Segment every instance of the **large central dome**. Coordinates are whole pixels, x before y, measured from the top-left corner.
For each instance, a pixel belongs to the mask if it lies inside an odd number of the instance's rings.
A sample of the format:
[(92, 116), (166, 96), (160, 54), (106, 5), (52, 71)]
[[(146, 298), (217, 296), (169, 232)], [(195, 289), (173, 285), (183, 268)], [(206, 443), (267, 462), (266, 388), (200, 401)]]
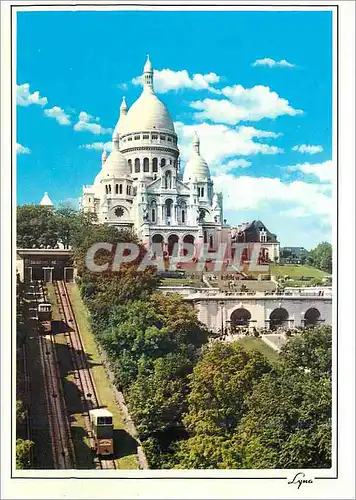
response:
[(155, 95), (153, 84), (153, 72), (152, 65), (148, 57), (144, 67), (143, 80), (143, 90), (140, 96), (129, 109), (127, 113), (125, 107), (125, 116), (121, 126), (120, 122), (119, 132), (123, 135), (137, 132), (150, 131), (155, 130), (175, 134), (174, 126), (170, 115), (166, 107), (160, 99)]
[(122, 132), (120, 133), (124, 134), (142, 131), (157, 130), (167, 132), (175, 133), (173, 122), (166, 107), (150, 88), (144, 88), (143, 92), (130, 108), (126, 116)]

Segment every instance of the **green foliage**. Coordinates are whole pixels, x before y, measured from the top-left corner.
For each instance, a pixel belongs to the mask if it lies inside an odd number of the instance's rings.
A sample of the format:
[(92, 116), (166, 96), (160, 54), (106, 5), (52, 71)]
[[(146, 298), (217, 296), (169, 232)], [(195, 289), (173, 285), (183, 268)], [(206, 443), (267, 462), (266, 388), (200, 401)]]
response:
[(30, 456), (31, 450), (34, 445), (32, 441), (19, 438), (16, 441), (16, 468), (19, 469), (26, 469), (30, 467)]
[(38, 248), (45, 247), (55, 248), (58, 243), (62, 243), (66, 249), (80, 240), (82, 234), (91, 228), (97, 217), (92, 214), (85, 214), (66, 205), (62, 205), (57, 209), (48, 206), (34, 205), (30, 205), (17, 206), (17, 246), (21, 248)]
[(26, 415), (26, 411), (24, 407), (23, 402), (22, 400), (16, 400), (16, 416), (17, 424), (21, 424), (25, 421)]
[(21, 248), (46, 247), (48, 246), (52, 248), (57, 244), (57, 233), (54, 213), (52, 209), (48, 207), (39, 205), (25, 205), (17, 207), (17, 246)]
[(265, 375), (254, 389), (247, 402), (248, 410), (236, 430), (235, 445), (243, 457), (242, 468), (327, 468), (331, 466), (331, 328), (320, 327), (313, 329), (307, 329), (291, 339), (283, 348), (281, 354), (281, 361), (276, 371)]
[(308, 263), (313, 266), (328, 273), (332, 273), (332, 245), (327, 242), (322, 242), (314, 249), (309, 253), (308, 258)]
[(112, 309), (109, 319), (104, 320), (95, 316), (98, 338), (113, 360), (118, 381), (122, 387), (127, 388), (135, 379), (139, 370), (139, 364), (147, 366), (150, 361), (176, 351), (183, 345), (198, 348), (207, 341), (208, 331), (200, 324), (192, 307), (184, 302), (180, 296), (166, 296), (159, 294), (153, 294), (150, 301), (133, 301)]

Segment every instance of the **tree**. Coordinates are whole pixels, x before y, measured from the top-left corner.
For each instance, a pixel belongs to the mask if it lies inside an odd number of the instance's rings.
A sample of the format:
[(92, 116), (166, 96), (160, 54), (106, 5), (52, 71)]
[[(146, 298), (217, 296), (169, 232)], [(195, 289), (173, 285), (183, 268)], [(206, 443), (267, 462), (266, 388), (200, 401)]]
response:
[(330, 243), (326, 242), (321, 242), (316, 248), (309, 252), (308, 259), (308, 263), (312, 266), (325, 272), (332, 273), (332, 247)]
[(188, 397), (188, 411), (182, 420), (190, 437), (178, 443), (176, 457), (176, 468), (233, 468), (238, 467), (241, 461), (239, 451), (234, 445), (234, 432), (236, 428), (247, 409), (246, 399), (261, 377), (272, 369), (266, 358), (256, 351), (245, 351), (239, 342), (229, 344), (217, 343), (205, 349), (190, 378), (190, 393)]
[[(25, 469), (30, 467), (30, 457), (31, 451), (35, 442), (17, 437), (16, 442), (16, 469)], [(24, 421), (26, 417), (26, 411), (23, 404), (22, 400), (16, 400), (16, 411), (17, 431), (17, 435), (19, 427)]]
[(281, 352), (281, 361), (275, 372), (264, 375), (247, 400), (247, 411), (237, 427), (234, 435), (235, 447), (242, 456), (242, 468), (327, 468), (331, 466), (331, 328), (321, 327), (304, 331), (289, 340)]
[(32, 441), (19, 438), (17, 438), (16, 441), (16, 468), (19, 469), (26, 469), (30, 467), (30, 454), (34, 444)]
[(171, 352), (175, 352), (184, 345), (191, 350), (191, 357), (195, 356), (195, 350), (207, 342), (208, 332), (204, 326), (198, 321), (194, 309), (183, 301), (180, 296), (164, 296), (160, 294), (152, 294), (150, 301), (145, 300), (133, 301), (112, 307), (110, 317), (104, 317), (96, 311), (93, 317), (94, 329), (100, 342), (113, 361), (118, 381), (122, 387), (127, 388), (135, 379), (139, 370), (139, 364), (148, 366), (150, 362)]
[(54, 248), (58, 241), (55, 217), (52, 207), (37, 205), (25, 205), (17, 207), (17, 246), (21, 248), (32, 248), (49, 247)]

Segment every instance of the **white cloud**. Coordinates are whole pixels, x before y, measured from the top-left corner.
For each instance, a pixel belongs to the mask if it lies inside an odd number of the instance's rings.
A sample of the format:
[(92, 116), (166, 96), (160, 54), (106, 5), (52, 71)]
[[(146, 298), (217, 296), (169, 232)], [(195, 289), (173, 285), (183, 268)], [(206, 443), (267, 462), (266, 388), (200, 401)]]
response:
[(297, 65), (288, 62), (287, 60), (283, 59), (279, 61), (275, 61), (274, 59), (268, 58), (264, 58), (262, 59), (258, 59), (251, 65), (254, 66), (267, 66), (272, 68), (273, 67), (294, 67)]
[(294, 151), (297, 151), (301, 153), (311, 154), (315, 154), (323, 151), (323, 147), (320, 145), (309, 145), (303, 144), (301, 145), (296, 145), (292, 147), (293, 152)]
[(70, 119), (70, 115), (66, 114), (64, 110), (58, 106), (54, 106), (53, 108), (44, 110), (44, 114), (48, 117), (53, 118), (61, 125), (70, 125), (71, 123)]
[(24, 146), (19, 143), (17, 143), (16, 146), (16, 153), (19, 154), (31, 154), (31, 150), (27, 147)]
[(94, 117), (82, 110), (79, 114), (78, 122), (74, 126), (74, 131), (87, 131), (97, 135), (111, 133), (112, 129), (108, 128), (106, 129), (99, 124), (99, 117)]
[(244, 210), (265, 211), (272, 210), (276, 215), (282, 215), (292, 217), (304, 217), (317, 216), (326, 220), (330, 220), (332, 208), (332, 200), (330, 196), (326, 196), (319, 184), (300, 181), (295, 181), (287, 183), (278, 178), (254, 177), (244, 176), (236, 177), (226, 174), (214, 176), (214, 185), (216, 190), (224, 192), (224, 208), (227, 210)]
[(32, 104), (37, 105), (44, 106), (48, 103), (47, 97), (41, 97), (38, 90), (30, 94), (30, 86), (28, 83), (24, 83), (24, 84), (16, 86), (16, 91), (17, 103), (18, 105), (26, 107)]
[(234, 159), (229, 161), (228, 161), (227, 165), (226, 165), (228, 169), (239, 168), (246, 168), (252, 165), (252, 162), (248, 161), (244, 159)]
[(235, 85), (222, 88), (221, 93), (229, 99), (207, 99), (190, 102), (190, 106), (194, 109), (199, 110), (194, 115), (196, 119), (208, 119), (214, 122), (219, 123), (235, 124), (241, 121), (257, 121), (263, 118), (276, 118), (282, 115), (286, 115), (295, 116), (304, 112), (293, 108), (286, 99), (282, 98), (275, 92), (271, 91), (269, 87), (257, 85), (249, 89), (239, 85)]
[(111, 151), (112, 149), (112, 143), (111, 141), (109, 142), (96, 142), (89, 144), (84, 144), (79, 147), (83, 149), (84, 149), (100, 151), (103, 151), (104, 148), (104, 146), (107, 151)]
[(312, 164), (307, 162), (302, 164), (297, 164), (292, 166), (288, 166), (287, 169), (291, 171), (299, 171), (312, 176), (317, 179), (321, 182), (331, 183), (335, 174), (335, 166), (332, 161), (326, 161), (322, 163)]
[(175, 128), (179, 138), (179, 147), (183, 161), (187, 161), (191, 152), (193, 135), (196, 130), (200, 138), (200, 150), (202, 155), (208, 163), (212, 172), (217, 171), (226, 171), (228, 162), (232, 160), (240, 162), (240, 166), (247, 166), (246, 163), (242, 165), (245, 160), (233, 158), (237, 156), (247, 156), (259, 154), (259, 153), (272, 155), (284, 152), (281, 148), (259, 141), (259, 139), (276, 139), (280, 134), (244, 126), (236, 127), (231, 127), (220, 124), (213, 124), (203, 123), (196, 125), (186, 125), (181, 122), (175, 122)]
[[(161, 70), (154, 70), (154, 87), (157, 93), (165, 93), (171, 90), (186, 89), (200, 90), (203, 89), (215, 92), (217, 90), (210, 85), (220, 82), (220, 77), (216, 74), (212, 72), (205, 74), (201, 74), (197, 73), (190, 76), (187, 70), (176, 71), (169, 69), (163, 69)], [(132, 82), (135, 85), (143, 85), (143, 76), (140, 76), (133, 79)]]

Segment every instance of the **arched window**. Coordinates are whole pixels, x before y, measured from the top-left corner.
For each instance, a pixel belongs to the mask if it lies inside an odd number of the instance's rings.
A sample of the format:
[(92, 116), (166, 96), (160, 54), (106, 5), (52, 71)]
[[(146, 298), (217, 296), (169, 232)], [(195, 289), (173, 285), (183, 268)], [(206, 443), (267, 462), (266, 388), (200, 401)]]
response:
[(148, 158), (144, 158), (143, 163), (143, 171), (145, 172), (149, 172), (149, 160)]
[(161, 167), (164, 167), (166, 164), (166, 160), (167, 159), (163, 158), (161, 160)]
[(115, 187), (115, 194), (118, 194), (118, 184), (116, 184)]
[(166, 210), (166, 215), (167, 217), (171, 217), (172, 211), (172, 207), (173, 201), (171, 199), (167, 199), (169, 200), (166, 200), (165, 204)]
[(170, 170), (167, 170), (165, 174), (165, 188), (167, 189), (171, 189), (172, 185), (172, 175)]
[(157, 158), (153, 158), (152, 163), (152, 169), (153, 173), (157, 173), (158, 171), (158, 160)]
[(155, 208), (152, 208), (151, 217), (152, 222), (155, 223), (156, 221), (156, 212)]
[(209, 248), (212, 249), (213, 247), (213, 237), (214, 236), (210, 235), (209, 242)]
[(119, 194), (122, 194), (123, 188), (122, 189), (122, 184), (120, 184), (119, 187)]
[(140, 160), (141, 159), (137, 158), (135, 160), (135, 173), (140, 173)]
[(185, 224), (185, 211), (183, 208), (181, 215), (182, 223)]
[(128, 163), (130, 169), (130, 173), (132, 173), (132, 160), (130, 159), (129, 158)]

